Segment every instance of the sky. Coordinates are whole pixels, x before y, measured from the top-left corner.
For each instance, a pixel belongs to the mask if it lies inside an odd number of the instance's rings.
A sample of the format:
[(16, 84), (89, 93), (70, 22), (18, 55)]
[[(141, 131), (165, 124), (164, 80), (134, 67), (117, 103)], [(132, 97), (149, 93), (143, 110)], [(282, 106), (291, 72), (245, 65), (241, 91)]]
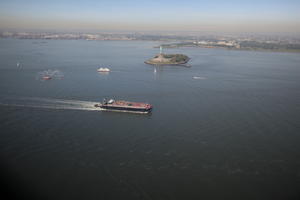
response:
[(208, 0), (206, 1), (200, 0), (105, 0), (29, 0), (0, 0), (0, 29), (4, 30), (8, 29), (25, 30), (31, 29), (40, 30), (92, 30), (105, 31), (109, 30), (116, 31), (205, 31), (228, 32), (287, 32), (300, 33), (300, 0)]

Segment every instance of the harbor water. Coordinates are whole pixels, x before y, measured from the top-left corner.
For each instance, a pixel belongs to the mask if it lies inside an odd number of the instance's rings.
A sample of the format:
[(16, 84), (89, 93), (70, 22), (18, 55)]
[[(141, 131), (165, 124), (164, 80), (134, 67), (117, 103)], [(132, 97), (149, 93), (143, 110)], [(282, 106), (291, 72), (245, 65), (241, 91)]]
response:
[[(39, 199), (107, 199), (171, 199), (300, 199), (300, 175), (300, 56), (296, 53), (289, 53), (227, 50), (223, 49), (188, 48), (164, 49), (164, 53), (183, 53), (190, 57), (190, 67), (178, 66), (152, 66), (143, 63), (159, 52), (158, 42), (142, 41), (95, 41), (73, 40), (34, 40), (0, 39), (0, 150), (1, 172), (6, 178), (2, 180), (12, 191)], [(108, 98), (149, 103), (153, 105), (153, 113), (144, 115), (128, 113), (102, 112), (93, 106), (104, 98)], [(98, 67), (106, 67), (110, 69), (110, 73), (97, 73)], [(43, 80), (43, 74), (51, 74), (52, 80)]]

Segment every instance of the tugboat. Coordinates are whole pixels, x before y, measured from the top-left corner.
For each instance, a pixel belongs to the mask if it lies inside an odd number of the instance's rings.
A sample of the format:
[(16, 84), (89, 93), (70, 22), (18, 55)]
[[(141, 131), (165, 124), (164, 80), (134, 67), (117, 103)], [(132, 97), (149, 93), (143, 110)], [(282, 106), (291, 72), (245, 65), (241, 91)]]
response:
[(112, 111), (124, 112), (141, 113), (150, 113), (152, 110), (153, 106), (150, 104), (144, 103), (132, 102), (120, 100), (115, 101), (114, 99), (109, 99), (111, 100), (107, 101), (104, 99), (102, 103), (96, 104), (95, 103), (95, 107), (97, 107), (101, 109), (101, 110)]

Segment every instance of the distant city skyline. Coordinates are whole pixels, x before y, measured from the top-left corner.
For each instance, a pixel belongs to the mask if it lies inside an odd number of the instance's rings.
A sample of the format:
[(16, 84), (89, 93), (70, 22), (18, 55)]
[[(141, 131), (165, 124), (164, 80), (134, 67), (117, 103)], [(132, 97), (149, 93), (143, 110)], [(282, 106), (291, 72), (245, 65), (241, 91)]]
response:
[(0, 29), (4, 30), (8, 29), (25, 30), (33, 29), (38, 30), (51, 30), (66, 31), (70, 30), (127, 31), (200, 31), (233, 32), (300, 32), (300, 1), (294, 0), (260, 0), (243, 1), (231, 0), (223, 1), (219, 0), (203, 1), (190, 0), (184, 1), (172, 0), (153, 1), (135, 0), (118, 0), (104, 1), (90, 0), (82, 1), (60, 0), (45, 1), (29, 0), (25, 1), (17, 0), (2, 0), (0, 3)]

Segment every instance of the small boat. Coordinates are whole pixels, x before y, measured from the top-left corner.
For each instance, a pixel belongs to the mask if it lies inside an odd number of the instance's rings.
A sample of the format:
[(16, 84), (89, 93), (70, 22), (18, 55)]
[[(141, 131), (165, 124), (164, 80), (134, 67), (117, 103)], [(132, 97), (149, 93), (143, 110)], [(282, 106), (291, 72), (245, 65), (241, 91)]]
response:
[(101, 68), (103, 67), (100, 68), (96, 71), (101, 72), (110, 72), (110, 69), (108, 68)]
[(205, 77), (197, 76), (193, 76), (193, 79), (205, 80), (207, 78)]
[(95, 104), (94, 106), (101, 109), (101, 110), (110, 111), (126, 112), (139, 113), (149, 113), (151, 112), (153, 107), (151, 104), (145, 103), (132, 102), (120, 100), (115, 101), (114, 99), (109, 99), (111, 100), (107, 101), (104, 99), (102, 103)]
[(41, 78), (44, 80), (51, 80), (53, 78), (51, 76), (47, 75), (46, 75)]

